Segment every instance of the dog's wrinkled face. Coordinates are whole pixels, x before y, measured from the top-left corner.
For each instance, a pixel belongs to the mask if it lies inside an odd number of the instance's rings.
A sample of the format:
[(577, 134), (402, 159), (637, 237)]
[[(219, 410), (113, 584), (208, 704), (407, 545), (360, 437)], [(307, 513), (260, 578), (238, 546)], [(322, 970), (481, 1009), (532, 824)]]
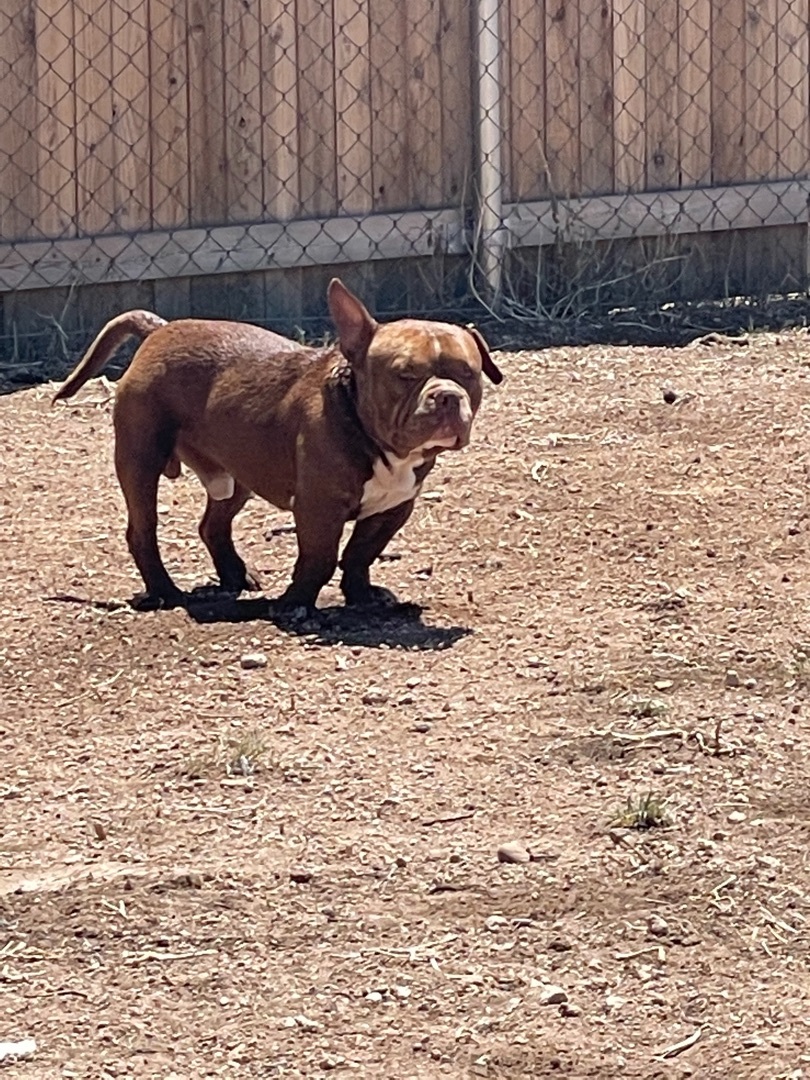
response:
[(363, 306), (336, 278), (330, 286), (329, 300), (342, 351), (351, 364), (355, 378), (358, 413), (366, 430), (380, 445), (402, 459), (421, 449), (426, 452), (463, 448), (469, 441), (472, 422), (482, 400), (482, 371), (496, 384), (503, 379), (479, 333), (445, 323), (408, 319), (381, 325), (374, 321)]

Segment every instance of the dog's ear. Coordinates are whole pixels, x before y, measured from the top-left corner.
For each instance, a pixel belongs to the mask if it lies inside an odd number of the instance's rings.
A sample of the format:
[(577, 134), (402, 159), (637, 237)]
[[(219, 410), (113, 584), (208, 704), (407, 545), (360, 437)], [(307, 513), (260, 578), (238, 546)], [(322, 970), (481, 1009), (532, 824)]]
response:
[(340, 279), (333, 277), (328, 287), (327, 296), (329, 309), (338, 335), (341, 352), (351, 362), (359, 360), (364, 356), (370, 344), (378, 325), (360, 300), (350, 292)]
[(478, 348), (481, 358), (483, 371), (488, 377), (493, 384), (500, 384), (503, 380), (503, 374), (494, 362), (491, 357), (488, 346), (480, 332), (474, 327), (470, 325), (467, 328), (468, 333), (472, 336)]

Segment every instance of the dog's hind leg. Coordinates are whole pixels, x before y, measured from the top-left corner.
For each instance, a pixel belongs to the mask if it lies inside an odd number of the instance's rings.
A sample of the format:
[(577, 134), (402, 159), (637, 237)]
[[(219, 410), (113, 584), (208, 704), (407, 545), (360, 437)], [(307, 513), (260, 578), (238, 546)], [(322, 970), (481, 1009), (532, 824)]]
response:
[(162, 607), (174, 607), (182, 605), (185, 599), (183, 592), (173, 582), (162, 561), (157, 540), (157, 495), (159, 478), (171, 454), (171, 446), (161, 447), (162, 440), (140, 429), (136, 438), (129, 437), (129, 426), (119, 413), (115, 416), (116, 428), (115, 468), (124, 496), (128, 513), (126, 536), (128, 547), (144, 582), (146, 593), (134, 600), (134, 606), (145, 610)]
[(234, 481), (232, 496), (226, 499), (215, 499), (209, 494), (205, 512), (199, 527), (199, 534), (211, 556), (223, 590), (236, 593), (244, 590), (257, 590), (261, 587), (254, 575), (249, 572), (244, 562), (235, 549), (232, 537), (232, 521), (250, 497), (251, 491)]

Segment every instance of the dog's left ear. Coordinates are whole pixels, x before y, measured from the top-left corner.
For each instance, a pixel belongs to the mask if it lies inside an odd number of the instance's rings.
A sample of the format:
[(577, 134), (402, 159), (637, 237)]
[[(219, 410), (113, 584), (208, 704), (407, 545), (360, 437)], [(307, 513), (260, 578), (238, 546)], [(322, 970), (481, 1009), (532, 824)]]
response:
[(494, 362), (491, 357), (488, 346), (480, 332), (474, 326), (467, 326), (467, 331), (473, 338), (478, 348), (481, 358), (483, 371), (488, 377), (493, 384), (498, 385), (503, 381), (503, 374)]
[(351, 362), (361, 359), (367, 351), (378, 325), (358, 298), (337, 278), (333, 278), (328, 286), (327, 295), (329, 309), (338, 335), (341, 352)]

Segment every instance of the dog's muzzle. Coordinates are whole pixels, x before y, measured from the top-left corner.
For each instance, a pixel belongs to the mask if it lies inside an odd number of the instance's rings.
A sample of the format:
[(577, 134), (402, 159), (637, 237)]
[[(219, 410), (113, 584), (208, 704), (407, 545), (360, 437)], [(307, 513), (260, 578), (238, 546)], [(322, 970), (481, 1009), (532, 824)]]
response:
[(421, 392), (414, 416), (433, 420), (435, 425), (432, 437), (437, 443), (458, 449), (469, 441), (473, 412), (469, 396), (464, 388), (452, 380), (436, 379), (428, 382)]

